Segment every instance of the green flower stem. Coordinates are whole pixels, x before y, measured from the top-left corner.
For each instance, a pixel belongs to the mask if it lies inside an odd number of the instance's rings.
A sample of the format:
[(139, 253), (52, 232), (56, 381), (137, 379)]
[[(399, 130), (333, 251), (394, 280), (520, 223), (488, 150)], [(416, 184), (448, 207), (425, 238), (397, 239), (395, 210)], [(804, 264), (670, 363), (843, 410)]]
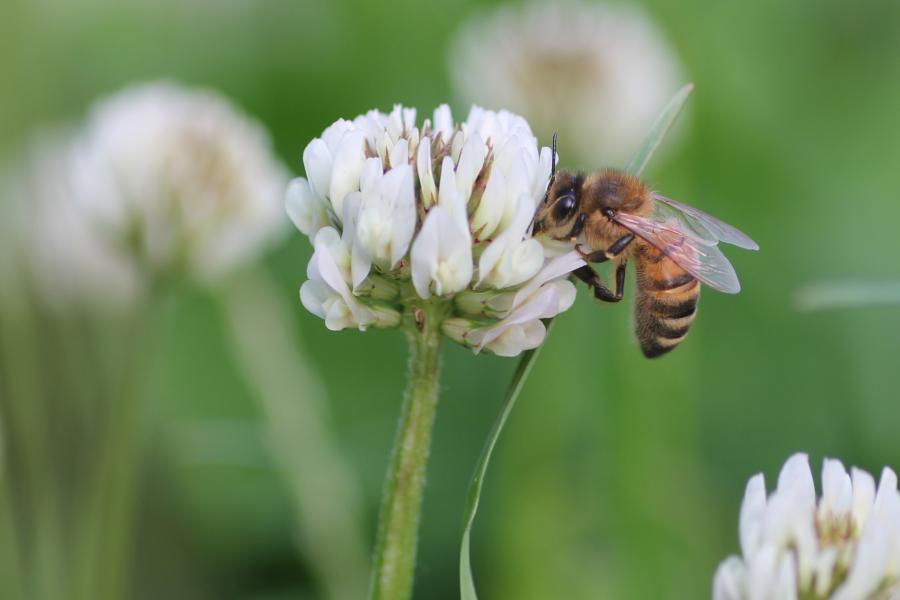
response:
[(87, 586), (86, 596), (101, 600), (114, 600), (130, 597), (129, 590), (133, 560), (135, 520), (143, 457), (148, 430), (147, 420), (153, 421), (144, 398), (149, 366), (147, 360), (155, 350), (155, 337), (161, 314), (163, 299), (158, 293), (151, 293), (150, 297), (136, 307), (125, 326), (123, 338), (128, 340), (128, 347), (117, 359), (113, 384), (115, 395), (106, 407), (107, 417), (103, 450), (99, 472), (97, 495), (89, 523), (96, 528), (96, 539), (86, 540), (87, 546), (96, 552), (93, 568), (78, 584)]
[(418, 526), (425, 480), (426, 469), (438, 399), (438, 384), (440, 365), (440, 324), (447, 312), (446, 305), (434, 303), (411, 306), (404, 318), (403, 324), (409, 344), (408, 380), (400, 420), (384, 489), (375, 550), (375, 557), (370, 599), (375, 600), (405, 600), (411, 597), (415, 565)]

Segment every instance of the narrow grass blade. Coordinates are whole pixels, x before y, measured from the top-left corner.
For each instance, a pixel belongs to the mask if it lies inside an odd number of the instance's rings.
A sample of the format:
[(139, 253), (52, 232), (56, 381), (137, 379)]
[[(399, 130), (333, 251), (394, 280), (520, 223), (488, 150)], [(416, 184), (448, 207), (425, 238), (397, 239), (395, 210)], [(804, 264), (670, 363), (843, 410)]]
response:
[(693, 89), (693, 84), (689, 83), (681, 88), (663, 110), (637, 152), (624, 170), (633, 175), (640, 175), (672, 126)]
[[(525, 352), (520, 360), (509, 387), (498, 417), (490, 431), (470, 484), (464, 512), (464, 529), (460, 557), (460, 584), (462, 600), (477, 600), (471, 567), (470, 556), (470, 534), (479, 502), (484, 479), (492, 453), (501, 432), (533, 366), (542, 346), (539, 347)], [(548, 335), (552, 323), (547, 321)]]
[[(462, 600), (478, 600), (471, 567), (470, 543), (471, 530), (477, 510), (484, 479), (492, 453), (501, 432), (535, 362), (541, 347), (523, 353), (509, 387), (500, 412), (490, 432), (470, 483), (464, 513), (464, 527), (460, 555), (460, 591)], [(631, 175), (640, 175), (676, 119), (693, 88), (693, 84), (686, 84), (675, 96), (664, 109), (651, 131), (626, 169)], [(547, 324), (549, 336), (550, 320)]]
[(796, 292), (795, 303), (799, 310), (808, 311), (890, 305), (900, 305), (900, 281), (832, 281), (812, 283), (801, 288)]

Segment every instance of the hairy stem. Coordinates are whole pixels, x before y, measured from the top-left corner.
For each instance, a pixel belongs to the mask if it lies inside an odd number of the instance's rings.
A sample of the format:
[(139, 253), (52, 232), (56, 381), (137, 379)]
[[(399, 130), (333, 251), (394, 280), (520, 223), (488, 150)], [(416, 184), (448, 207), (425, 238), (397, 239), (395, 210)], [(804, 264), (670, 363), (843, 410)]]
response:
[(370, 599), (375, 600), (405, 600), (411, 597), (414, 575), (418, 526), (428, 457), (438, 398), (438, 382), (440, 366), (440, 324), (446, 308), (439, 305), (425, 305), (411, 308), (404, 321), (410, 351), (407, 386), (400, 419), (384, 489), (377, 536)]

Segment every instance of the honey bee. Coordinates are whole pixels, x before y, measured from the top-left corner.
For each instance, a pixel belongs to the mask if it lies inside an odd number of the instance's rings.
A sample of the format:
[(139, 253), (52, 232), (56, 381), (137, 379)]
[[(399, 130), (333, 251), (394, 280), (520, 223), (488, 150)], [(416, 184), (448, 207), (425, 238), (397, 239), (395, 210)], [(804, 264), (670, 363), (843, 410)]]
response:
[[(650, 359), (670, 351), (683, 341), (695, 317), (701, 282), (722, 292), (736, 293), (741, 289), (735, 270), (716, 245), (721, 241), (751, 250), (758, 250), (758, 245), (742, 232), (705, 213), (654, 192), (641, 180), (621, 171), (606, 169), (588, 175), (562, 171), (556, 173), (554, 164), (554, 173), (545, 198), (535, 216), (533, 233), (542, 233), (554, 239), (572, 242), (588, 263), (572, 273), (591, 287), (596, 298), (606, 302), (619, 302), (623, 296), (626, 262), (632, 258), (636, 269), (635, 333), (643, 354)], [(610, 290), (590, 264), (613, 261), (615, 265), (615, 290)]]

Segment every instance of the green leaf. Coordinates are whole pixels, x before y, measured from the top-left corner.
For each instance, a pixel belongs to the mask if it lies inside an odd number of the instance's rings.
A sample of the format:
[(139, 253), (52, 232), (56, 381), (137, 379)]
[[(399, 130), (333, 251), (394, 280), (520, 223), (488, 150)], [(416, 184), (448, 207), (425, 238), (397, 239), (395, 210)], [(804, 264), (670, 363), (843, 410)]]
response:
[(850, 280), (812, 283), (798, 290), (795, 299), (797, 307), (801, 310), (808, 311), (831, 309), (854, 308), (882, 305), (895, 305), (900, 304), (900, 281), (848, 281)]
[[(523, 353), (506, 394), (501, 410), (489, 434), (471, 481), (464, 511), (464, 527), (460, 555), (460, 591), (462, 600), (477, 600), (471, 566), (470, 544), (471, 530), (477, 510), (484, 479), (492, 453), (501, 432), (535, 362), (541, 347)], [(666, 106), (637, 153), (627, 167), (627, 172), (639, 176), (671, 127), (693, 88), (693, 84), (688, 84), (679, 90), (675, 96)], [(547, 320), (546, 324), (549, 331), (552, 320)]]
[[(502, 405), (501, 411), (490, 432), (476, 467), (468, 492), (464, 514), (464, 529), (460, 557), (460, 584), (462, 600), (477, 600), (470, 561), (470, 532), (478, 506), (483, 482), (494, 447), (533, 365), (542, 346), (524, 352), (515, 372)], [(546, 321), (548, 335), (553, 320)]]
[(689, 83), (681, 88), (663, 110), (637, 152), (627, 166), (625, 170), (632, 175), (639, 176), (642, 172), (672, 126), (693, 89), (693, 84)]

